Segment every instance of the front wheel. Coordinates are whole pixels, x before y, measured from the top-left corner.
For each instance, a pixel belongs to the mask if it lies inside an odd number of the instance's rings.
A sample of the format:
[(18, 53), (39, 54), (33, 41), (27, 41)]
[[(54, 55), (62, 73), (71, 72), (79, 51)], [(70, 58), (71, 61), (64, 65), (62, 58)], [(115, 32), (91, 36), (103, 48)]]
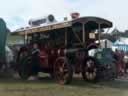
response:
[(31, 67), (30, 60), (27, 55), (27, 51), (23, 51), (19, 54), (18, 58), (19, 57), (17, 64), (18, 62), (18, 72), (21, 78), (21, 79), (25, 80), (28, 79), (28, 78), (31, 74)]
[(87, 58), (86, 58), (82, 65), (82, 76), (84, 80), (91, 82), (96, 82), (97, 78), (97, 68), (96, 63), (97, 63), (95, 59), (93, 57), (89, 57)]
[(57, 58), (57, 60), (55, 61), (54, 68), (54, 76), (55, 80), (61, 84), (69, 84), (70, 83), (72, 79), (73, 71), (72, 66), (70, 65), (65, 57), (61, 57)]

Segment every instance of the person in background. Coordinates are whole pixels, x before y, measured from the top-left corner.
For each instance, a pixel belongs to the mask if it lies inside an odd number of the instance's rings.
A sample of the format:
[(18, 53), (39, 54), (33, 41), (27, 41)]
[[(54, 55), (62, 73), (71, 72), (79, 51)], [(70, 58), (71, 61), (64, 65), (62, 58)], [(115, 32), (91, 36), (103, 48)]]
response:
[(124, 75), (125, 71), (125, 66), (124, 59), (125, 53), (122, 49), (120, 54), (122, 55), (120, 55), (121, 63), (121, 71)]
[(120, 50), (122, 51), (116, 50), (115, 53), (117, 57), (116, 61), (117, 60), (116, 64), (117, 62), (117, 72), (118, 76), (120, 76), (124, 75), (125, 70), (124, 67), (125, 69), (124, 58), (125, 54), (124, 51)]
[(117, 75), (120, 75), (121, 70), (120, 61), (120, 52), (117, 48), (115, 51), (115, 57), (114, 55), (116, 62)]

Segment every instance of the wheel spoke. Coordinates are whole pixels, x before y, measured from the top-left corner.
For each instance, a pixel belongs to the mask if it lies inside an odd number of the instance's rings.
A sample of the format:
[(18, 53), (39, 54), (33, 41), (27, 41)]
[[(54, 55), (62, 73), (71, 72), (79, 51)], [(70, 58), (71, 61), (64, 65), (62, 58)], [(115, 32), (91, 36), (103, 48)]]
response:
[(64, 74), (63, 79), (64, 80), (66, 80), (68, 78), (69, 74)]
[(68, 72), (68, 69), (64, 69), (63, 71), (64, 73)]
[[(95, 80), (96, 76), (97, 69), (95, 65), (95, 60), (91, 58), (88, 58), (83, 65), (82, 72), (83, 79), (86, 80), (92, 81)], [(84, 64), (85, 64), (85, 65), (84, 66)]]
[(61, 73), (58, 73), (58, 79), (60, 79), (62, 75)]
[(58, 61), (56, 61), (54, 69), (55, 67), (55, 73), (56, 77), (55, 75), (56, 78), (55, 78), (58, 82), (62, 84), (66, 84), (70, 82), (72, 80), (68, 78), (70, 77), (68, 76), (73, 76), (68, 74), (71, 74), (69, 70), (69, 67), (67, 62), (65, 58), (61, 57), (63, 58), (59, 58)]

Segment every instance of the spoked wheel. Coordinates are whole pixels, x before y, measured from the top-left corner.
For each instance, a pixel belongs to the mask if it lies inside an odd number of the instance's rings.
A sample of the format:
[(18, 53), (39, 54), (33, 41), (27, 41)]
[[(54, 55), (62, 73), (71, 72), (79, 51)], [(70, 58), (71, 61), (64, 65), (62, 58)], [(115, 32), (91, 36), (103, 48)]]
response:
[(97, 73), (96, 60), (94, 58), (90, 57), (89, 57), (83, 62), (82, 67), (82, 75), (84, 80), (91, 82), (95, 82), (97, 78)]
[(27, 55), (27, 51), (24, 51), (19, 54), (18, 67), (18, 72), (21, 78), (21, 79), (25, 80), (29, 78), (28, 77), (32, 74), (31, 73), (30, 60)]
[(59, 57), (56, 61), (54, 67), (54, 76), (55, 80), (61, 84), (69, 84), (71, 82), (73, 73), (73, 70), (70, 64), (68, 63), (66, 58), (64, 57)]

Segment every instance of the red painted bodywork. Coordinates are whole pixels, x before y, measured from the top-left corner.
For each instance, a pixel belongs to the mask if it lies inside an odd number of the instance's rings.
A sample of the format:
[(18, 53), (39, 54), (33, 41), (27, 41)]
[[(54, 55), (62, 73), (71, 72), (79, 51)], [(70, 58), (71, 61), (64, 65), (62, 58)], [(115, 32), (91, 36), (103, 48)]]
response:
[(49, 69), (53, 68), (53, 66), (57, 58), (65, 55), (64, 50), (65, 49), (40, 49), (40, 55), (39, 53), (40, 61), (40, 67), (44, 68), (48, 68)]

